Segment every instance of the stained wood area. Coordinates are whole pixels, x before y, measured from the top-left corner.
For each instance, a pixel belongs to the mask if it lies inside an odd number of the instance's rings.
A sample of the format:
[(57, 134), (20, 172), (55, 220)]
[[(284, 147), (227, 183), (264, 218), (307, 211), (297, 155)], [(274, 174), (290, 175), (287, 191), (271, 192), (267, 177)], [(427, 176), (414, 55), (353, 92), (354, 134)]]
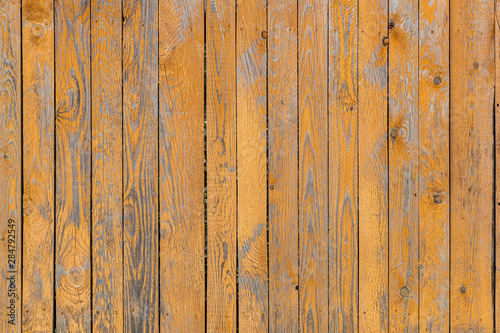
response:
[(500, 174), (500, 0), (0, 0), (0, 332), (496, 332), (500, 326)]

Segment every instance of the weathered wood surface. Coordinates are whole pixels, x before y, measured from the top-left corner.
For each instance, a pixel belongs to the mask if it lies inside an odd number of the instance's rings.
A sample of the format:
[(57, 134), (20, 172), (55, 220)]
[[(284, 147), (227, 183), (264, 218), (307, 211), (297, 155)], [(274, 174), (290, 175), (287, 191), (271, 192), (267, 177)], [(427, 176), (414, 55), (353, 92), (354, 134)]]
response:
[(388, 180), (389, 176), (388, 151), (388, 55), (388, 2), (383, 0), (378, 0), (373, 2), (359, 1), (358, 46), (358, 94), (359, 164), (359, 293), (359, 332), (387, 331), (389, 327), (389, 293), (388, 242), (389, 232), (388, 228), (389, 198)]
[(21, 185), (23, 181), (22, 176), (22, 113), (21, 98), (22, 94), (21, 51), (21, 24), (20, 1), (2, 0), (0, 4), (0, 159), (0, 309), (0, 332), (22, 332), (21, 318), (22, 266), (22, 192)]
[(0, 332), (409, 332), (494, 332), (500, 325), (499, 269), (500, 247), (500, 105), (500, 25), (498, 0), (206, 0), (0, 0), (0, 274)]
[(22, 4), (23, 95), (23, 201), (24, 211), (23, 228), (25, 240), (23, 247), (24, 291), (22, 299), (24, 306), (22, 317), (23, 332), (49, 332), (55, 330), (52, 313), (54, 304), (54, 155), (54, 18), (53, 0), (24, 0)]
[(238, 192), (237, 198), (238, 234), (238, 287), (239, 303), (238, 312), (240, 332), (268, 332), (268, 293), (267, 206), (267, 84), (267, 43), (266, 0), (243, 0), (237, 2), (236, 64), (237, 68), (237, 157)]
[(420, 1), (419, 10), (419, 112), (418, 130), (419, 134), (418, 154), (419, 164), (418, 172), (419, 238), (418, 248), (419, 252), (419, 293), (418, 297), (419, 331), (424, 332), (440, 331), (445, 332), (449, 330), (449, 282), (450, 228), (449, 211), (450, 207), (449, 168), (449, 94), (450, 90), (449, 55), (449, 7), (448, 0), (430, 1)]
[(160, 211), (160, 331), (165, 332), (203, 332), (205, 328), (205, 269), (204, 248), (205, 244), (204, 225), (204, 25), (204, 7), (202, 1), (172, 0), (161, 0), (159, 22), (159, 115)]
[(123, 246), (124, 256), (123, 260), (124, 270), (123, 274), (124, 312), (124, 332), (157, 332), (159, 328), (159, 239), (158, 184), (158, 0), (123, 0), (123, 139)]
[(345, 0), (343, 1), (330, 1), (329, 16), (329, 89), (330, 93), (329, 104), (329, 238), (329, 331), (338, 332), (358, 332), (358, 169), (358, 70), (357, 66), (358, 48), (358, 34), (356, 28), (358, 24), (358, 0)]
[(121, 30), (122, 4), (121, 0), (92, 0), (91, 7), (92, 115), (92, 279), (93, 332), (123, 331), (123, 239), (122, 148), (122, 37)]
[(493, 331), (494, 323), (492, 270), (493, 238), (493, 150), (494, 146), (493, 125), (495, 65), (494, 60), (494, 2), (482, 0), (471, 0), (467, 1), (451, 0), (450, 6), (450, 198), (450, 331)]
[(55, 7), (55, 74), (55, 133), (55, 181), (56, 185), (55, 200), (56, 231), (55, 240), (55, 261), (56, 329), (62, 331), (90, 331), (91, 327), (91, 213), (90, 209), (91, 201), (91, 84), (90, 41), (90, 1), (76, 3), (66, 0), (55, 0)]
[(207, 227), (207, 266), (206, 295), (207, 309), (206, 318), (207, 332), (235, 332), (237, 327), (237, 218), (236, 113), (236, 30), (235, 3), (222, 0), (211, 0), (206, 7), (206, 141)]
[(299, 320), (298, 303), (298, 258), (298, 156), (298, 121), (297, 24), (297, 0), (270, 0), (268, 4), (268, 89), (267, 93), (268, 103), (268, 169), (269, 269), (269, 330), (273, 332), (293, 332), (298, 331)]

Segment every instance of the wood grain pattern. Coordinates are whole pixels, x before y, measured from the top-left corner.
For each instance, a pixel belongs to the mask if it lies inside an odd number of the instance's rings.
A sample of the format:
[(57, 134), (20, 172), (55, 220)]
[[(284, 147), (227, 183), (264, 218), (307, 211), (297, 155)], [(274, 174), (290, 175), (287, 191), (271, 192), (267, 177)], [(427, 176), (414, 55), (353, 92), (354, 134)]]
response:
[(21, 17), (19, 1), (7, 0), (1, 0), (0, 5), (0, 127), (0, 216), (0, 279), (0, 332), (21, 332), (21, 303), (22, 295), (21, 266), (22, 231), (21, 200), (22, 166), (21, 91)]
[(55, 4), (55, 23), (56, 97), (56, 248), (56, 330), (73, 332), (80, 331), (89, 331), (91, 327), (91, 266), (90, 229), (91, 142), (90, 116), (91, 112), (90, 61), (90, 1), (75, 2), (67, 0), (57, 0)]
[(267, 80), (267, 31), (266, 0), (241, 1), (237, 3), (237, 41), (236, 50), (237, 72), (237, 124), (238, 202), (237, 207), (238, 215), (238, 302), (239, 332), (268, 332), (268, 286), (267, 219)]
[(419, 11), (419, 152), (419, 180), (418, 184), (419, 218), (419, 332), (449, 332), (449, 246), (450, 242), (449, 199), (450, 192), (449, 185), (449, 84), (450, 80), (449, 69), (449, 9), (448, 0), (421, 0)]
[(299, 314), (301, 331), (316, 332), (322, 332), (328, 330), (328, 143), (328, 102), (327, 98), (328, 58), (327, 50), (328, 42), (328, 5), (326, 1), (308, 0), (299, 0), (298, 13), (298, 48), (299, 104), (299, 264)]
[(415, 0), (389, 0), (389, 7), (389, 99), (389, 115), (388, 124), (390, 133), (388, 146), (389, 150), (389, 332), (418, 332), (418, 174), (418, 18), (419, 2)]
[[(500, 141), (498, 137), (500, 134), (500, 1), (495, 0), (494, 16), (495, 32), (495, 45), (494, 49), (495, 53), (495, 103), (494, 107), (495, 113), (495, 133), (495, 177), (495, 196), (494, 200), (495, 222), (495, 233), (494, 237), (495, 245), (496, 264), (495, 277), (495, 295), (499, 295), (500, 289)], [(494, 305), (495, 309), (495, 327), (500, 328), (500, 297), (496, 296)]]
[(358, 117), (359, 141), (359, 293), (359, 332), (387, 331), (389, 327), (388, 318), (388, 196), (388, 132), (387, 124), (388, 62), (387, 50), (383, 39), (387, 37), (388, 7), (388, 0), (378, 0), (371, 2), (366, 1), (359, 2), (359, 17), (358, 68), (359, 81), (358, 85), (359, 107)]
[(492, 263), (493, 246), (492, 242), (493, 166), (493, 144), (494, 44), (494, 21), (493, 2), (482, 0), (470, 0), (466, 1), (450, 0), (450, 58), (452, 59), (450, 77), (450, 194), (451, 215), (450, 254), (451, 265), (450, 274), (450, 303), (451, 317), (450, 330), (455, 331), (465, 331), (484, 332), (493, 330)]
[(203, 332), (205, 328), (205, 304), (204, 213), (204, 7), (202, 1), (184, 0), (160, 0), (159, 33), (159, 64), (160, 86), (159, 96), (160, 138), (160, 269), (160, 330), (166, 332)]
[(24, 183), (23, 204), (24, 208), (23, 233), (25, 238), (23, 249), (23, 302), (22, 329), (27, 332), (54, 332), (53, 314), (54, 294), (54, 133), (54, 21), (52, 0), (23, 0), (22, 5), (23, 92), (23, 179)]
[(124, 331), (158, 332), (159, 328), (159, 279), (158, 254), (159, 244), (158, 179), (158, 8), (158, 0), (123, 0), (123, 120), (124, 168), (123, 173), (124, 197), (123, 201), (124, 211)]
[(93, 332), (110, 332), (123, 330), (123, 249), (122, 160), (122, 59), (121, 55), (122, 45), (121, 29), (122, 25), (121, 0), (91, 0), (91, 14), (92, 104), (92, 250), (93, 312), (92, 316)]
[(354, 0), (329, 1), (329, 89), (331, 93), (329, 103), (329, 214), (330, 218), (329, 235), (329, 328), (330, 332), (358, 332), (358, 326), (358, 140), (358, 96), (357, 47), (358, 1)]
[(298, 129), (297, 32), (297, 0), (270, 0), (268, 4), (268, 132), (269, 139), (268, 166), (269, 262), (269, 330), (273, 332), (295, 332), (299, 330), (298, 295), (298, 227)]
[(236, 309), (237, 295), (236, 282), (237, 248), (236, 239), (237, 215), (236, 150), (236, 100), (235, 19), (235, 3), (221, 0), (210, 0), (206, 7), (206, 99), (207, 157), (207, 332), (236, 332)]

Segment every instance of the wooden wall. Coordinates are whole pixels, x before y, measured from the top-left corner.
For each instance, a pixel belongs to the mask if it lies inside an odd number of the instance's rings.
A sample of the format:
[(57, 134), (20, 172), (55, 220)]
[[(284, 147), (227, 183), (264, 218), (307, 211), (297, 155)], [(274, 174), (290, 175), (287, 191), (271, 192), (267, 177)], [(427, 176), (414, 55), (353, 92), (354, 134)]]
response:
[(494, 89), (500, 78), (500, 2), (493, 0), (0, 0), (0, 332), (365, 332), (494, 332), (500, 325), (500, 224), (500, 89)]

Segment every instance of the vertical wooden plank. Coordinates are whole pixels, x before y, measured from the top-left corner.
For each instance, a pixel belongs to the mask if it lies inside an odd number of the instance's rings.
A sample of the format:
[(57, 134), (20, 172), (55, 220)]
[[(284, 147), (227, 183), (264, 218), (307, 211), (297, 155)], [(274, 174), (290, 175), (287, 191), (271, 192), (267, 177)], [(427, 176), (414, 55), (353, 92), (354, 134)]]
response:
[(358, 117), (359, 143), (359, 332), (368, 332), (373, 330), (388, 331), (388, 190), (388, 164), (387, 97), (388, 53), (383, 39), (387, 38), (388, 4), (387, 0), (359, 1), (359, 18), (358, 67), (359, 81), (358, 85), (359, 107)]
[(93, 332), (123, 331), (123, 253), (122, 236), (123, 232), (122, 195), (122, 73), (121, 49), (122, 7), (121, 0), (91, 0), (91, 18), (92, 102), (92, 242), (93, 258), (92, 262), (93, 286)]
[(124, 331), (158, 332), (159, 328), (158, 217), (158, 68), (158, 0), (123, 0), (123, 102), (124, 188), (123, 192), (124, 220)]
[(24, 212), (23, 231), (25, 238), (23, 249), (23, 324), (23, 331), (36, 332), (53, 331), (54, 274), (54, 24), (52, 0), (23, 0), (22, 5), (23, 86), (23, 170), (24, 192), (23, 196)]
[(328, 39), (328, 2), (316, 0), (299, 0), (298, 17), (299, 26), (298, 30), (299, 102), (299, 250), (299, 300), (300, 322), (301, 331), (321, 332), (328, 330), (328, 142), (328, 107), (327, 103), (328, 61), (327, 55)]
[(268, 0), (268, 119), (269, 151), (268, 157), (269, 243), (269, 326), (271, 332), (294, 332), (298, 331), (298, 245), (298, 138), (297, 133), (298, 129), (297, 60), (297, 0)]
[(89, 331), (91, 327), (91, 277), (90, 220), (91, 150), (90, 115), (91, 111), (90, 90), (90, 1), (75, 2), (68, 0), (57, 0), (55, 4), (56, 88), (56, 263), (56, 326), (59, 331)]
[(418, 191), (419, 213), (419, 332), (449, 332), (449, 193), (449, 45), (449, 11), (448, 0), (420, 0), (419, 11), (419, 127), (419, 187)]
[(358, 86), (357, 60), (358, 52), (357, 46), (358, 22), (358, 0), (343, 0), (341, 1), (330, 1), (329, 16), (329, 89), (331, 93), (329, 103), (329, 212), (330, 219), (329, 236), (329, 326), (331, 332), (357, 332), (358, 328), (358, 144), (358, 98), (357, 94)]
[(495, 327), (500, 329), (500, 256), (500, 138), (499, 140), (500, 134), (500, 1), (494, 0), (495, 7), (494, 10), (495, 15), (494, 19), (495, 25), (495, 45), (494, 49), (495, 53), (495, 103), (494, 107), (495, 113), (495, 138), (495, 168), (495, 200), (494, 204), (495, 218), (495, 248), (496, 260), (495, 283), (495, 317)]
[(388, 146), (389, 154), (389, 332), (418, 332), (418, 176), (418, 4), (418, 0), (389, 0), (389, 112), (388, 129), (390, 133)]
[(186, 0), (161, 0), (159, 16), (159, 48), (160, 102), (159, 108), (160, 126), (160, 277), (161, 281), (160, 320), (160, 330), (164, 332), (188, 331), (201, 332), (205, 331), (205, 309), (204, 206), (204, 1)]
[(22, 244), (21, 237), (22, 230), (21, 203), (21, 170), (22, 166), (21, 115), (21, 24), (20, 1), (2, 0), (0, 4), (0, 83), (0, 206), (0, 215), (2, 219), (0, 223), (0, 279), (0, 331), (5, 332), (21, 332), (21, 248)]
[(450, 287), (451, 331), (493, 331), (492, 267), (493, 179), (493, 151), (494, 45), (494, 10), (492, 1), (484, 0), (450, 0), (451, 43), (450, 48), (451, 67), (450, 86), (450, 179), (451, 231), (450, 238), (451, 282)]
[(236, 48), (237, 74), (237, 150), (238, 172), (238, 215), (238, 240), (239, 331), (244, 332), (268, 332), (268, 273), (267, 240), (267, 79), (267, 16), (265, 0), (238, 0), (237, 5), (237, 44)]
[(236, 223), (237, 187), (236, 178), (236, 109), (235, 24), (235, 5), (233, 1), (211, 0), (206, 5), (206, 86), (207, 170), (207, 332), (236, 332), (236, 251)]

